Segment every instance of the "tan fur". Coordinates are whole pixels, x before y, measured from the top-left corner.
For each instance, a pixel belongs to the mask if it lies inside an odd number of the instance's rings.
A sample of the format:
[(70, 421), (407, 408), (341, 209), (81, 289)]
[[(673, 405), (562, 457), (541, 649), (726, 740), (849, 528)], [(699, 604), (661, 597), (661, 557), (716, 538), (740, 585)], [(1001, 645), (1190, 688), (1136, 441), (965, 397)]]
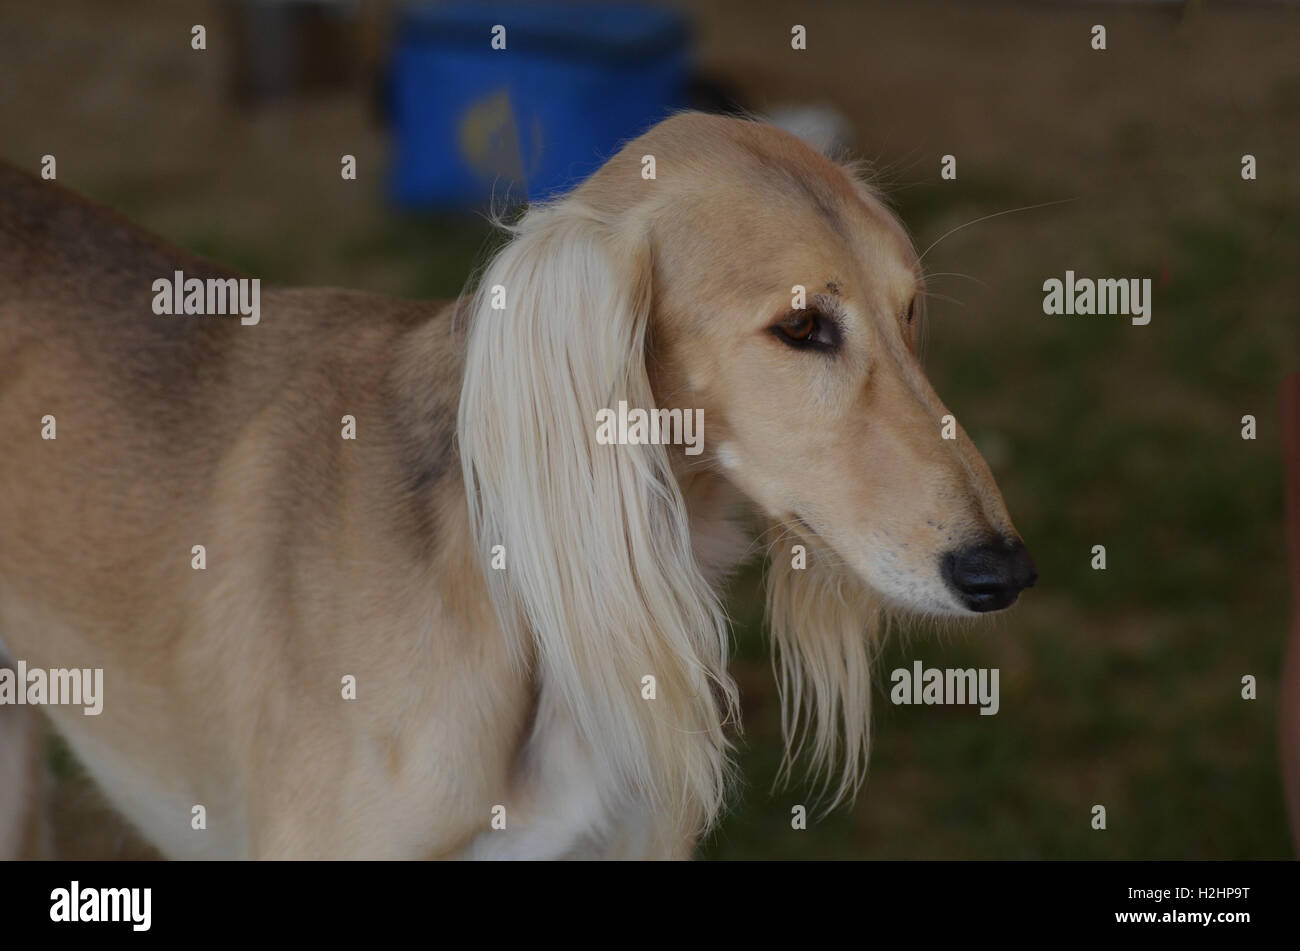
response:
[[(262, 322), (153, 315), (150, 286), (155, 277), (226, 275), (54, 186), (0, 166), (0, 622), (0, 639), (31, 665), (105, 668), (104, 714), (51, 706), (47, 711), (119, 809), (165, 854), (180, 857), (684, 856), (721, 808), (734, 686), (726, 672), (726, 631), (713, 593), (754, 540), (736, 529), (736, 516), (752, 509), (772, 540), (788, 529), (812, 546), (813, 569), (842, 593), (847, 613), (773, 604), (775, 633), (794, 658), (788, 676), (821, 692), (808, 711), (846, 724), (850, 774), (865, 761), (865, 646), (876, 606), (958, 614), (934, 568), (940, 551), (978, 533), (1014, 534), (991, 474), (967, 438), (938, 439), (943, 407), (925, 379), (902, 315), (921, 288), (915, 253), (893, 215), (847, 173), (783, 132), (739, 121), (687, 114), (665, 122), (623, 150), (568, 200), (532, 211), (482, 283), (506, 273), (517, 302), (494, 316), (481, 296), (457, 305), (407, 302), (343, 290), (262, 289)], [(621, 398), (705, 410), (705, 454), (687, 458), (680, 447), (593, 447), (591, 414)], [(843, 360), (789, 351), (769, 333), (799, 282), (840, 302), (850, 327)], [(510, 570), (487, 568), (490, 544), (509, 532)], [(659, 675), (662, 700), (639, 698), (643, 673)], [(640, 178), (641, 155), (657, 155), (657, 180)], [(58, 440), (39, 438), (43, 415), (57, 416)], [(342, 415), (357, 417), (358, 440), (340, 439)], [(356, 676), (358, 700), (341, 700), (341, 677)], [(207, 570), (190, 568), (193, 545), (207, 546)], [(207, 831), (191, 830), (193, 805), (206, 806)], [(507, 806), (507, 830), (489, 828), (496, 804)], [(836, 754), (830, 733), (816, 743), (822, 759)]]

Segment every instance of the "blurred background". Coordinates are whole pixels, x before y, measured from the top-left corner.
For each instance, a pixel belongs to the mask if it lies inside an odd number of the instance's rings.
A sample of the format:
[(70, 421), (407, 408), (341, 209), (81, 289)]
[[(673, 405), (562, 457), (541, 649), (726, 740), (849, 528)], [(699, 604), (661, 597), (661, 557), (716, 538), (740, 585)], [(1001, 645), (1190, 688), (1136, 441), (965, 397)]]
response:
[[(1295, 273), (1300, 253), (1300, 17), (1295, 6), (1187, 3), (800, 3), (724, 0), (638, 7), (244, 0), (225, 2), (47, 0), (0, 7), (0, 156), (36, 173), (44, 154), (56, 155), (59, 181), (181, 245), (274, 283), (336, 285), (417, 298), (454, 296), (497, 241), (483, 215), (488, 206), (560, 193), (670, 108), (742, 109), (773, 118), (846, 156), (864, 158), (922, 249), (964, 222), (1044, 202), (1072, 202), (993, 218), (950, 235), (927, 256), (931, 297), (925, 360), (933, 384), (987, 456), (1042, 578), (1012, 612), (960, 630), (895, 633), (878, 666), (870, 773), (858, 802), (794, 832), (789, 809), (812, 800), (805, 785), (772, 790), (780, 755), (779, 710), (760, 620), (760, 566), (745, 571), (731, 588), (744, 716), (744, 788), (702, 858), (1223, 859), (1290, 857), (1273, 726), (1288, 614), (1276, 389), (1300, 355)], [(150, 854), (105, 808), (65, 748), (52, 745), (62, 857), (130, 857)], [(1150, 277), (1155, 288), (1152, 323), (1043, 317), (1041, 283), (1070, 269), (1087, 277)], [(1001, 712), (987, 718), (974, 707), (890, 706), (888, 671), (919, 659), (927, 666), (1000, 668)], [(940, 180), (942, 155), (957, 157), (957, 180)], [(1256, 156), (1258, 180), (1242, 181), (1241, 156)], [(1107, 830), (1090, 828), (1092, 805), (1107, 806)], [(1242, 700), (1242, 676), (1258, 678), (1258, 700)], [(1106, 25), (1107, 50), (1092, 49), (1092, 24)], [(1258, 439), (1240, 438), (1244, 414), (1257, 417)], [(1090, 569), (1095, 544), (1107, 546), (1107, 570)], [(492, 50), (492, 25), (506, 25), (506, 51)], [(793, 25), (806, 27), (807, 50), (791, 49)], [(356, 157), (356, 180), (340, 176), (343, 155)], [(193, 25), (204, 25), (206, 50), (192, 48)]]

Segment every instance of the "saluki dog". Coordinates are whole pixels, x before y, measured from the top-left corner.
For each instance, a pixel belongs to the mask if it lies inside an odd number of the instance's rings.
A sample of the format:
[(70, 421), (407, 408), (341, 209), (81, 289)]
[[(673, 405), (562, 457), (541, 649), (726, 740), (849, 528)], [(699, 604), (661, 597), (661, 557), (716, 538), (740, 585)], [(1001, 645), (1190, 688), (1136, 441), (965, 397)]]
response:
[[(768, 551), (767, 607), (789, 751), (839, 799), (856, 791), (867, 753), (871, 655), (880, 611), (966, 616), (1007, 607), (1037, 576), (987, 465), (932, 389), (915, 355), (923, 273), (906, 231), (869, 186), (789, 134), (755, 121), (681, 113), (631, 142), (567, 197), (530, 208), (460, 302), (410, 302), (341, 289), (266, 289), (257, 323), (210, 314), (158, 313), (154, 284), (179, 272), (202, 283), (240, 276), (168, 245), (52, 183), (0, 168), (0, 639), (27, 669), (102, 670), (102, 712), (51, 703), (42, 708), (116, 808), (167, 857), (686, 857), (726, 805), (737, 707), (720, 586), (750, 553)], [(671, 438), (683, 417), (701, 422), (695, 447)]]

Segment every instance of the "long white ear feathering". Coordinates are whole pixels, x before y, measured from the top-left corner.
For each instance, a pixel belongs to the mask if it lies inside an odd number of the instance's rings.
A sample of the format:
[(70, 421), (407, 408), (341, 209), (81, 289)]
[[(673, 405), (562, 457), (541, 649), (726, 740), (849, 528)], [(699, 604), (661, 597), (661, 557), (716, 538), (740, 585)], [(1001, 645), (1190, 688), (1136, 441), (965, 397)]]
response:
[[(652, 291), (646, 239), (624, 234), (573, 198), (529, 210), (487, 268), (472, 301), (457, 432), (476, 548), (498, 616), (519, 657), (532, 656), (544, 689), (557, 690), (593, 755), (619, 775), (622, 785), (654, 809), (669, 811), (683, 830), (703, 831), (721, 810), (729, 769), (724, 725), (735, 713), (737, 691), (727, 672), (728, 625), (723, 609), (695, 560), (686, 509), (664, 445), (600, 445), (595, 436), (597, 411), (625, 401), (634, 408), (655, 406), (644, 359)], [(506, 546), (506, 570), (493, 570), (487, 561), (493, 545)], [(656, 679), (656, 698), (642, 699), (641, 683), (646, 674)]]

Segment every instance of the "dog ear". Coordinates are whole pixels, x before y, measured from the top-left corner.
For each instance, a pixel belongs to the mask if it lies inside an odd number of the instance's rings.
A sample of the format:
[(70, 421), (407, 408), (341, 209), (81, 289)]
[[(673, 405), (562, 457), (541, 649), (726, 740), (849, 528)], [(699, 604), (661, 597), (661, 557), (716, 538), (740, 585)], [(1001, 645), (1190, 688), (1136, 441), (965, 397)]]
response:
[[(477, 552), (498, 616), (513, 645), (532, 658), (543, 690), (556, 690), (594, 756), (651, 805), (698, 832), (720, 811), (728, 766), (723, 724), (735, 708), (735, 688), (726, 671), (727, 627), (724, 613), (693, 554), (685, 505), (663, 445), (601, 445), (596, 438), (598, 410), (655, 407), (645, 361), (652, 286), (649, 243), (641, 236), (627, 236), (573, 200), (530, 211), (489, 266), (472, 303), (458, 428), (461, 458)], [(497, 544), (505, 547), (505, 569), (493, 569), (490, 552)]]

